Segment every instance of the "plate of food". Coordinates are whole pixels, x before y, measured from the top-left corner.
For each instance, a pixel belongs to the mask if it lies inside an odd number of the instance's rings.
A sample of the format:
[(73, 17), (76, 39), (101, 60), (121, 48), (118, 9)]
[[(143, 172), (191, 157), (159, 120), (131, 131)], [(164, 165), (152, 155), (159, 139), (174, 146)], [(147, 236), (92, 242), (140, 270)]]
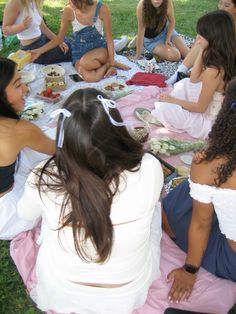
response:
[(21, 79), (23, 83), (27, 84), (34, 81), (36, 77), (35, 73), (31, 71), (20, 71)]
[(105, 92), (112, 92), (121, 91), (128, 87), (124, 82), (120, 81), (112, 81), (114, 82), (111, 82), (104, 84), (103, 89)]
[(58, 92), (52, 92), (54, 91), (50, 88), (46, 88), (48, 89), (43, 90), (39, 93), (38, 93), (34, 96), (39, 99), (43, 100), (47, 102), (50, 102), (55, 103), (61, 100), (62, 98), (61, 94)]
[(65, 70), (62, 66), (58, 65), (54, 64), (56, 65), (48, 65), (43, 68), (42, 71), (45, 77), (52, 78), (58, 78), (64, 76), (65, 72)]
[(125, 82), (118, 80), (114, 80), (116, 81), (111, 81), (104, 84), (102, 88), (102, 90), (109, 98), (113, 99), (117, 99), (121, 97), (125, 96), (133, 91), (133, 88), (129, 86), (126, 85)]

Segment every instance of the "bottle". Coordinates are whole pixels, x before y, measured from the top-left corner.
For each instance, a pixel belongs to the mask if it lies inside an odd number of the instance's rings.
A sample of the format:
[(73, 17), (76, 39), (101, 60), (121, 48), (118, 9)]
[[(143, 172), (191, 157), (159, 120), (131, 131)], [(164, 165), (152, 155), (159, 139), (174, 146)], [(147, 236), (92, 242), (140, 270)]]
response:
[(152, 53), (145, 53), (144, 57), (145, 57), (146, 60), (145, 65), (145, 72), (152, 73), (154, 69), (154, 65), (153, 60), (154, 58)]
[(2, 29), (2, 22), (0, 22), (0, 52), (3, 48), (3, 42)]

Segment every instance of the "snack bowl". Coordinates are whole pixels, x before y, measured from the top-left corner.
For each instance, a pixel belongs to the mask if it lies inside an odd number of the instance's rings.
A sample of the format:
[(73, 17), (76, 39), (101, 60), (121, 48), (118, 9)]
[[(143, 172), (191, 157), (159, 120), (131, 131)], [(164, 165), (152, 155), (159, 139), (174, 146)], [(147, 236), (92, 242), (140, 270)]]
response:
[(129, 134), (137, 141), (141, 143), (145, 143), (148, 139), (150, 130), (150, 128), (149, 124), (141, 121), (132, 121), (131, 123), (130, 121), (127, 127)]
[(48, 65), (43, 68), (42, 71), (45, 77), (52, 78), (58, 78), (64, 76), (65, 72), (65, 70), (62, 66), (54, 64), (52, 65)]

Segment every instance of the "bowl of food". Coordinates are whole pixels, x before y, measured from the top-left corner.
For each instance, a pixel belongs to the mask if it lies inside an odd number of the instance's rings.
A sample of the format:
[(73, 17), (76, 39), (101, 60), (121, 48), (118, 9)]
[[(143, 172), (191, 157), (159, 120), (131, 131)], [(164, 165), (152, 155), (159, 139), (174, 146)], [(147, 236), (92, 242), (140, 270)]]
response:
[(141, 121), (137, 121), (139, 122), (131, 122), (128, 126), (128, 130), (131, 136), (137, 141), (141, 143), (145, 143), (148, 139), (150, 130), (149, 124), (148, 123), (144, 123)]
[(43, 68), (42, 71), (45, 77), (50, 78), (59, 78), (63, 76), (64, 76), (65, 72), (65, 70), (62, 66), (58, 65), (54, 64), (56, 65), (48, 65)]

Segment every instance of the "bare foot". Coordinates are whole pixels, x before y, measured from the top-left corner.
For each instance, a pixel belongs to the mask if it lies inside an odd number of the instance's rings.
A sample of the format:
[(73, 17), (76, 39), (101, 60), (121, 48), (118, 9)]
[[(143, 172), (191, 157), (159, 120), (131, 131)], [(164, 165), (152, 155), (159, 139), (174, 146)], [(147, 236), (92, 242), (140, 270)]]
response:
[(119, 69), (124, 70), (128, 70), (131, 68), (128, 66), (123, 64), (116, 61), (115, 62), (114, 66)]

